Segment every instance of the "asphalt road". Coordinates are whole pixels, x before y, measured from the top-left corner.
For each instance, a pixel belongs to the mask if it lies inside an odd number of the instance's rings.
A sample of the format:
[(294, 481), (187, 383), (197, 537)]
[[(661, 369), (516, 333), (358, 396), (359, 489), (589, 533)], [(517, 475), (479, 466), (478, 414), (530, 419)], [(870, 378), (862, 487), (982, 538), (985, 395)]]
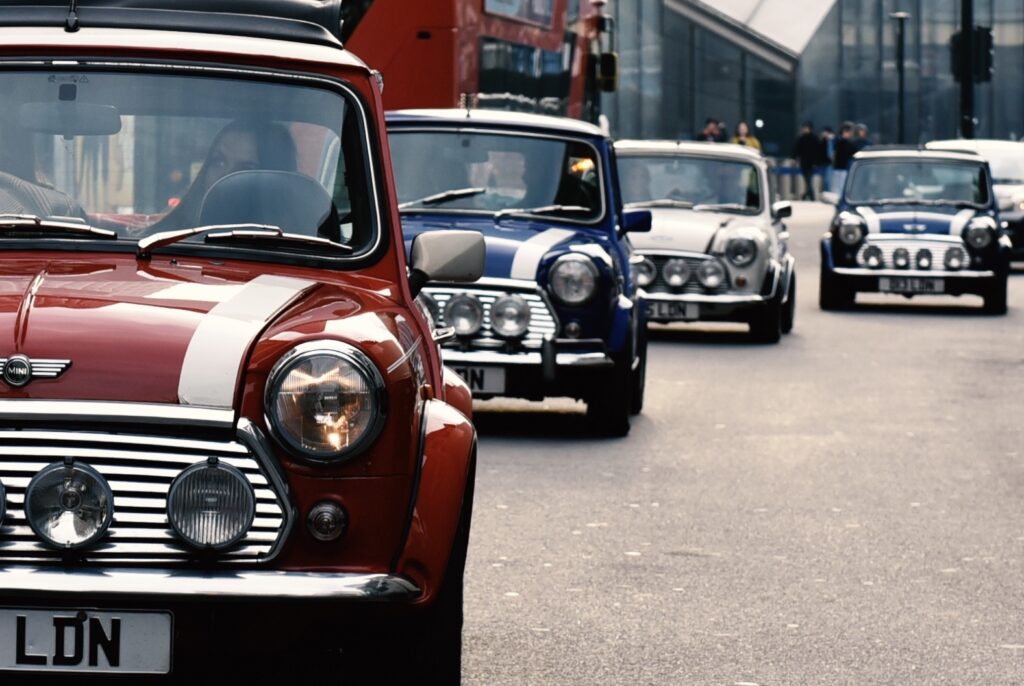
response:
[(467, 684), (761, 684), (1024, 684), (1024, 403), (1024, 273), (1012, 279), (1008, 317), (982, 316), (975, 298), (916, 300), (874, 295), (854, 313), (824, 313), (817, 308), (818, 240), (831, 214), (826, 206), (800, 205), (790, 225), (798, 264), (799, 298), (795, 332), (776, 347), (749, 344), (740, 326), (659, 329), (651, 345), (646, 408), (626, 440), (595, 440), (584, 436), (578, 407), (567, 401), (534, 404), (503, 401), (478, 405), (481, 450), (467, 580), (464, 673)]

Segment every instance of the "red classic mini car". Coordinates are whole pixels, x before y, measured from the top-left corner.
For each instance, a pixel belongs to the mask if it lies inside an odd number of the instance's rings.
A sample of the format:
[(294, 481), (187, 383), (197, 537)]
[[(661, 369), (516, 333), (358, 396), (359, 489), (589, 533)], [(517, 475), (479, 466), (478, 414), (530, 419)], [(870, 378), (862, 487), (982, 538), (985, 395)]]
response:
[(459, 681), (463, 576), (472, 500), (475, 446), (469, 389), (441, 365), (435, 333), (415, 303), (416, 292), (429, 280), (472, 282), (483, 271), (484, 239), (471, 231), (422, 235), (406, 264), (384, 127), (378, 75), (342, 48), (343, 3), (302, 0), (73, 0), (67, 5), (0, 2), (0, 436), (0, 678), (10, 683), (121, 674), (197, 679), (227, 668), (228, 684), (278, 669), (289, 683), (308, 683), (300, 674), (325, 672), (348, 683), (388, 683), (407, 671), (426, 684)]

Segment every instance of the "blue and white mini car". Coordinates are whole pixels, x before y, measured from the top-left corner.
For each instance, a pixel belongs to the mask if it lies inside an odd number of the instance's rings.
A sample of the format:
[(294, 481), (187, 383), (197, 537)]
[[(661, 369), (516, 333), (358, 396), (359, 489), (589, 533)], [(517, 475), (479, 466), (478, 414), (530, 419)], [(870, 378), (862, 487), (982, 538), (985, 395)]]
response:
[(389, 136), (406, 243), (425, 231), (455, 228), (482, 232), (488, 245), (485, 277), (472, 287), (438, 284), (424, 289), (421, 301), (439, 331), (448, 330), (442, 345), (444, 361), (466, 378), (476, 398), (515, 397), (537, 400), (547, 397), (572, 397), (586, 402), (588, 421), (595, 433), (623, 436), (629, 429), (630, 416), (642, 409), (646, 364), (645, 310), (630, 269), (632, 253), (628, 232), (651, 230), (651, 212), (622, 210), (611, 140), (597, 127), (579, 121), (544, 116), (464, 109), (396, 112), (388, 116)]
[(856, 155), (841, 197), (835, 198), (837, 211), (831, 227), (821, 242), (820, 306), (827, 311), (852, 307), (857, 292), (895, 293), (905, 296), (947, 294), (951, 295), (974, 294), (982, 296), (986, 312), (1003, 315), (1007, 309), (1007, 289), (1011, 244), (1001, 228), (988, 164), (982, 158), (970, 153), (902, 149), (873, 149)]

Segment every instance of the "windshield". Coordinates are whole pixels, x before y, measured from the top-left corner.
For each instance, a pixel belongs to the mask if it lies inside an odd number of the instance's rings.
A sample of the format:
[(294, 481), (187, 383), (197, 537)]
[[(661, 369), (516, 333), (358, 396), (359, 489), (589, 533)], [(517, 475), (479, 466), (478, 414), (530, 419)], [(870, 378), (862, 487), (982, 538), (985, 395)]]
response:
[(1003, 151), (998, 152), (990, 151), (985, 153), (989, 163), (993, 177), (993, 182), (997, 184), (1016, 185), (1024, 185), (1024, 150), (1014, 150), (1013, 152)]
[[(119, 239), (135, 240), (158, 232), (218, 224), (261, 224), (346, 245), (356, 254), (374, 245), (376, 230), (371, 209), (366, 154), (356, 108), (341, 94), (321, 88), (193, 75), (59, 71), (0, 72), (0, 89), (6, 98), (0, 116), (0, 213), (70, 218), (117, 233)], [(279, 250), (269, 241), (258, 241), (254, 249)], [(295, 242), (284, 250), (313, 250)]]
[(989, 203), (987, 178), (984, 165), (966, 162), (951, 162), (932, 160), (880, 160), (876, 161), (861, 161), (856, 165), (846, 191), (846, 201), (853, 203), (877, 203), (884, 200), (909, 203), (918, 201), (948, 204), (964, 203), (985, 205)]
[(715, 159), (707, 157), (621, 155), (618, 161), (624, 201), (628, 204), (641, 204), (669, 200), (696, 205), (723, 205), (739, 211), (756, 211), (761, 208), (763, 192), (757, 166), (746, 162)]
[(475, 132), (407, 131), (390, 132), (393, 165), (400, 204), (407, 210), (426, 211), (464, 211), (511, 214), (534, 212), (563, 221), (594, 222), (601, 218), (604, 210), (600, 159), (595, 148), (586, 142), (521, 135), (506, 135)]

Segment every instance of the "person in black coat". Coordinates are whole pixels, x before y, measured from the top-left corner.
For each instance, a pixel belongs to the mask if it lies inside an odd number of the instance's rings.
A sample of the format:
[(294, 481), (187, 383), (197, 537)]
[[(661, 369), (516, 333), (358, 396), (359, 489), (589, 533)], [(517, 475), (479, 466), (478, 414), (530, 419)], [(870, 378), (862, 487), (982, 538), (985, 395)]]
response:
[(802, 199), (814, 201), (815, 197), (813, 183), (815, 168), (819, 163), (821, 158), (821, 142), (815, 134), (813, 124), (809, 122), (805, 122), (802, 127), (801, 134), (796, 141), (792, 156), (798, 162), (805, 184), (805, 191)]
[(833, 187), (836, 193), (842, 194), (852, 158), (857, 152), (853, 139), (854, 125), (846, 121), (841, 127), (839, 137), (836, 139), (833, 158)]

